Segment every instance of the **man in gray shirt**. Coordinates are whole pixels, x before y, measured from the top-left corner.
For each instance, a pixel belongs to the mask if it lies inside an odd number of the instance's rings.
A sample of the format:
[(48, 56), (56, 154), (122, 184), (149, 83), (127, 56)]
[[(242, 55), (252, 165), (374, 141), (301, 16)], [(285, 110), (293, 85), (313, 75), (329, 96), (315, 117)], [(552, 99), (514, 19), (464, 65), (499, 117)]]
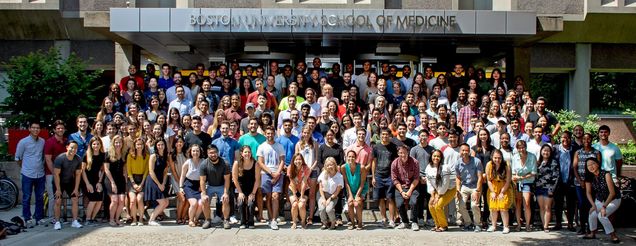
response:
[(425, 171), (428, 164), (431, 155), (434, 150), (432, 146), (428, 145), (428, 138), (429, 132), (425, 129), (419, 131), (418, 136), (419, 144), (414, 147), (410, 150), (410, 156), (418, 161), (420, 170), (420, 179), (418, 189), (420, 195), (417, 200), (418, 204), (417, 217), (419, 220), (419, 224), (424, 224), (423, 210), (426, 208), (427, 212), (427, 218), (432, 218), (428, 209), (428, 202), (425, 202), (430, 199), (430, 195), (427, 191), (426, 175)]
[(45, 177), (43, 153), (45, 140), (38, 136), (40, 132), (40, 123), (34, 122), (29, 125), (29, 135), (18, 142), (15, 155), (15, 160), (21, 168), (22, 200), (22, 216), (29, 226), (34, 224), (31, 218), (32, 214), (30, 208), (31, 195), (35, 192), (35, 223), (38, 223), (44, 217), (44, 205), (43, 194), (45, 190)]
[(231, 197), (230, 186), (230, 172), (229, 167), (222, 158), (219, 158), (217, 145), (209, 144), (207, 151), (207, 158), (201, 163), (200, 172), (201, 200), (203, 204), (203, 213), (206, 220), (202, 227), (203, 229), (207, 229), (211, 227), (211, 223), (218, 222), (219, 218), (215, 218), (214, 222), (211, 221), (210, 208), (210, 200), (212, 196), (217, 196), (217, 201), (216, 207), (217, 209), (217, 217), (221, 208), (224, 219), (223, 217), (223, 225), (224, 229), (230, 229), (229, 217), (230, 211), (230, 201)]
[(79, 202), (78, 198), (80, 194), (79, 189), (81, 177), (81, 162), (80, 158), (77, 154), (78, 148), (78, 143), (73, 140), (70, 140), (66, 147), (67, 151), (57, 156), (54, 161), (54, 182), (55, 210), (54, 208), (55, 219), (54, 230), (61, 230), (61, 225), (60, 218), (63, 195), (65, 192), (72, 201), (72, 212), (73, 220), (71, 226), (74, 228), (82, 228), (82, 225), (78, 222), (79, 208)]
[[(464, 230), (470, 229), (469, 225), (474, 225), (474, 232), (481, 232), (481, 226), (474, 224), (480, 222), (481, 217), (479, 205), (481, 194), (483, 168), (480, 159), (470, 156), (470, 148), (468, 144), (465, 143), (460, 145), (460, 158), (455, 168), (456, 174), (456, 186), (458, 189), (456, 204), (459, 212), (464, 222)], [(467, 212), (466, 204), (470, 198), (471, 208), (473, 215), (473, 221)]]

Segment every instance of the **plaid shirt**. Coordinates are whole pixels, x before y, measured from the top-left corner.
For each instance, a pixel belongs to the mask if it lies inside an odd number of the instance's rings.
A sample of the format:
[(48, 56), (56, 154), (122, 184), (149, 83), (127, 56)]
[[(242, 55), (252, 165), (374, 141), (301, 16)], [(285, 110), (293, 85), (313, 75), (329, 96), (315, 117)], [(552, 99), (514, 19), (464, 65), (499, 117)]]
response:
[(470, 120), (473, 115), (479, 116), (479, 107), (472, 108), (468, 105), (463, 107), (459, 110), (458, 121), (461, 125), (464, 131), (466, 132), (471, 131), (470, 126)]

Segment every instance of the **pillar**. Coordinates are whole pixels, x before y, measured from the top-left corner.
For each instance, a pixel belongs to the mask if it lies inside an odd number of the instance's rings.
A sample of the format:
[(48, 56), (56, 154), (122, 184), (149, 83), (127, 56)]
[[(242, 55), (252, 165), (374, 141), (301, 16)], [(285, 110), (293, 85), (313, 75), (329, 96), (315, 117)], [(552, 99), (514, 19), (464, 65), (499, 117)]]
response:
[(524, 80), (525, 86), (527, 87), (530, 79), (531, 57), (531, 47), (513, 47), (513, 62), (512, 71), (507, 71), (506, 76), (506, 80), (508, 81), (510, 88), (514, 88), (514, 80), (516, 76), (521, 76)]
[(123, 77), (128, 75), (128, 67), (132, 64), (136, 66), (140, 70), (140, 47), (132, 44), (121, 44), (115, 41), (115, 77), (117, 80)]
[(65, 60), (70, 56), (71, 52), (71, 41), (69, 40), (55, 40), (54, 43), (54, 45), (58, 50), (60, 52), (61, 58)]
[(586, 117), (590, 112), (589, 102), (590, 100), (590, 79), (591, 57), (591, 44), (583, 44), (577, 43), (575, 47), (575, 70), (573, 75), (569, 82), (568, 87), (569, 91), (568, 104), (570, 110), (573, 110), (583, 117)]

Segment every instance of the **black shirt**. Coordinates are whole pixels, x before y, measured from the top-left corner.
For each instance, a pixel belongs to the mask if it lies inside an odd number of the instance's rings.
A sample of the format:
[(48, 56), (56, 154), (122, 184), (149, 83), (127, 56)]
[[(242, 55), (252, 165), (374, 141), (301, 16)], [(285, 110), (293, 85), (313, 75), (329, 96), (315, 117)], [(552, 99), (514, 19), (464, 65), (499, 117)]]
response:
[(218, 158), (218, 162), (215, 164), (207, 157), (201, 164), (199, 171), (201, 177), (206, 177), (206, 182), (208, 186), (224, 186), (225, 182), (224, 175), (229, 175), (230, 173), (229, 167), (227, 166), (225, 162), (222, 158)]
[[(559, 123), (556, 117), (551, 113), (547, 111), (545, 113), (548, 123), (547, 121), (547, 127), (548, 129), (552, 129), (552, 127)], [(529, 122), (533, 122), (533, 125), (536, 125), (538, 120), (540, 117), (540, 115), (535, 111), (536, 112), (531, 112), (528, 116), (526, 121)], [(548, 133), (543, 133), (546, 134), (550, 134)]]
[[(395, 144), (399, 147), (400, 146), (405, 145), (410, 148), (409, 149), (414, 147), (418, 144), (417, 143), (415, 140), (408, 138), (407, 138), (403, 141), (399, 140), (396, 136), (395, 138), (392, 138), (391, 142)], [(397, 151), (396, 152), (397, 154)]]
[(196, 144), (200, 146), (202, 150), (201, 153), (201, 158), (207, 158), (207, 148), (209, 144), (210, 144), (212, 140), (209, 134), (206, 133), (202, 131), (197, 135), (193, 131), (187, 133), (184, 138), (185, 142), (190, 146), (194, 144)]
[[(101, 153), (96, 156), (92, 156), (92, 162), (90, 170), (88, 170), (88, 165), (86, 170), (86, 172), (85, 170), (88, 179), (92, 184), (96, 184), (99, 179), (99, 172), (101, 171), (105, 158), (105, 154)], [(84, 162), (88, 164), (87, 157), (89, 155), (85, 155), (83, 163)]]
[(74, 183), (75, 171), (81, 169), (81, 161), (79, 156), (75, 155), (72, 160), (69, 160), (66, 155), (66, 153), (62, 153), (56, 157), (54, 161), (54, 169), (61, 169), (60, 176), (60, 183), (65, 184)]
[(388, 145), (383, 145), (381, 142), (373, 146), (372, 155), (375, 160), (376, 158), (376, 167), (375, 174), (381, 177), (385, 178), (390, 176), (391, 172), (391, 164), (398, 156), (397, 146), (394, 142), (389, 142)]
[(341, 165), (344, 164), (344, 157), (345, 159), (344, 151), (341, 146), (340, 144), (336, 143), (332, 146), (330, 147), (325, 143), (319, 147), (318, 156), (319, 167), (323, 167), (324, 165), (324, 161), (329, 157), (334, 157), (337, 163), (337, 165)]

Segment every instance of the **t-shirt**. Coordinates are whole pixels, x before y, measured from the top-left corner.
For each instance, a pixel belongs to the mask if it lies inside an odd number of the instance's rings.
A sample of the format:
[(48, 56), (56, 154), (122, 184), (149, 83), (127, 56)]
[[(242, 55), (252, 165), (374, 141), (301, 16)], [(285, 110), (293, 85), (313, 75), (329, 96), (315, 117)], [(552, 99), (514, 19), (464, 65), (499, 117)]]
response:
[(318, 178), (318, 182), (322, 185), (323, 189), (326, 193), (332, 194), (336, 192), (338, 186), (339, 187), (344, 187), (344, 185), (343, 176), (338, 172), (332, 177), (327, 174), (327, 172), (322, 172)]
[(57, 156), (54, 161), (54, 169), (61, 169), (60, 176), (60, 183), (65, 184), (74, 183), (75, 171), (81, 169), (81, 160), (78, 155), (74, 155), (72, 160), (69, 160), (66, 155), (66, 153), (62, 153)]
[(222, 186), (225, 184), (224, 175), (230, 175), (230, 169), (222, 158), (218, 158), (216, 165), (208, 158), (200, 163), (199, 171), (200, 177), (206, 177), (206, 182), (208, 186)]
[(425, 146), (427, 147), (422, 147), (419, 143), (417, 146), (413, 147), (410, 151), (410, 152), (409, 156), (417, 160), (419, 164), (420, 170), (420, 177), (425, 177), (425, 170), (428, 165), (429, 161), (431, 155), (434, 150), (434, 148), (429, 145)]
[(283, 134), (276, 139), (276, 142), (280, 144), (283, 148), (285, 152), (285, 165), (288, 166), (290, 165), (292, 157), (293, 157), (295, 150), (295, 146), (296, 144), (299, 140), (299, 138), (293, 135), (287, 136)]
[(397, 152), (397, 144), (390, 142), (387, 145), (379, 144), (374, 145), (372, 152), (373, 159), (376, 159), (376, 165), (375, 174), (383, 178), (390, 177), (391, 169), (391, 165), (392, 161), (398, 157)]
[(196, 144), (200, 146), (202, 150), (201, 153), (201, 158), (206, 158), (207, 156), (207, 149), (208, 145), (212, 142), (212, 139), (210, 135), (205, 132), (201, 131), (199, 134), (195, 134), (194, 131), (187, 133), (184, 138), (185, 142), (190, 146), (194, 144)]
[(271, 171), (275, 171), (277, 169), (280, 162), (280, 156), (284, 157), (285, 153), (282, 146), (278, 143), (271, 144), (267, 142), (265, 142), (258, 146), (257, 153), (257, 157), (263, 157), (265, 166), (267, 166)]
[[(65, 152), (66, 150), (65, 144), (67, 140), (63, 138), (63, 140), (62, 141), (58, 141), (55, 137), (56, 136), (51, 137), (45, 141), (44, 148), (44, 155), (51, 155), (52, 159), (56, 157), (60, 154)], [(48, 165), (45, 165), (45, 174), (47, 175), (51, 175), (53, 170), (49, 170)]]
[(617, 178), (617, 172), (616, 161), (623, 159), (621, 151), (616, 144), (612, 143), (611, 142), (604, 146), (600, 142), (593, 145), (594, 148), (600, 151), (601, 157), (602, 169), (611, 173), (613, 179)]
[[(545, 115), (547, 118), (547, 127), (548, 129), (552, 129), (552, 127), (559, 123), (557, 118), (551, 113), (547, 111), (546, 110)], [(540, 117), (540, 115), (535, 111), (536, 112), (531, 112), (528, 116), (527, 121), (529, 122), (533, 122), (533, 125), (536, 125), (538, 120)]]
[(477, 158), (473, 157), (469, 157), (469, 161), (466, 163), (463, 159), (459, 158), (459, 162), (455, 168), (456, 175), (461, 181), (461, 185), (472, 189), (477, 188), (477, 184), (479, 177), (478, 172), (483, 171), (483, 167), (481, 161)]
[(248, 132), (239, 138), (239, 142), (238, 140), (240, 146), (250, 146), (254, 159), (257, 159), (257, 152), (258, 148), (261, 143), (265, 142), (266, 138), (262, 134), (258, 134), (254, 136), (250, 135), (250, 133)]

